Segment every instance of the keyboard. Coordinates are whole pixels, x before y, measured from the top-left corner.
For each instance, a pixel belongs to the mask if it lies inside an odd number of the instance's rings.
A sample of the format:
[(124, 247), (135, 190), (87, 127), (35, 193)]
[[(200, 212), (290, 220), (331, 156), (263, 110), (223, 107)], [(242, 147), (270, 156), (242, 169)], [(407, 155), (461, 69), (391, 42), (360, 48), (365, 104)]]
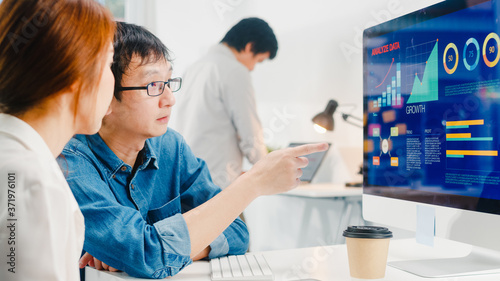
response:
[(262, 254), (253, 254), (249, 254), (223, 257), (210, 260), (211, 268), (212, 271), (211, 280), (215, 281), (258, 280), (274, 280), (274, 276), (266, 260)]

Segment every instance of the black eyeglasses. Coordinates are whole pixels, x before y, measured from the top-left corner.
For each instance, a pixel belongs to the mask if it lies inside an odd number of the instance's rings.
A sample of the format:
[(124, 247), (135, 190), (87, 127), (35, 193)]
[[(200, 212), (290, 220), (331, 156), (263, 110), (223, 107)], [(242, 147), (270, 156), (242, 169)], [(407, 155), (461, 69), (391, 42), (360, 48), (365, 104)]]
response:
[(119, 91), (136, 90), (147, 90), (147, 94), (150, 96), (157, 96), (161, 95), (164, 91), (166, 85), (169, 87), (172, 92), (174, 92), (178, 91), (181, 87), (182, 82), (182, 78), (178, 77), (177, 78), (173, 78), (168, 80), (169, 81), (158, 81), (152, 82), (143, 87), (119, 87), (118, 89)]

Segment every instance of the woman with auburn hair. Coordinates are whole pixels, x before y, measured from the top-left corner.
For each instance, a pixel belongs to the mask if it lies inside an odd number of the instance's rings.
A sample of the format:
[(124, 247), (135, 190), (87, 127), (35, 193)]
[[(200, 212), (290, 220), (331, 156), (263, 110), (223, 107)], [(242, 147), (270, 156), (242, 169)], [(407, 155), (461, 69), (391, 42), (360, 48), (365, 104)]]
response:
[(94, 134), (99, 130), (103, 117), (107, 112), (113, 95), (114, 79), (110, 69), (113, 53), (112, 42), (115, 26), (111, 14), (94, 0), (4, 0), (0, 5), (0, 220), (3, 224), (0, 230), (0, 280), (79, 280), (78, 262), (84, 241), (84, 224), (83, 217), (55, 159), (61, 152), (64, 146), (74, 134)]

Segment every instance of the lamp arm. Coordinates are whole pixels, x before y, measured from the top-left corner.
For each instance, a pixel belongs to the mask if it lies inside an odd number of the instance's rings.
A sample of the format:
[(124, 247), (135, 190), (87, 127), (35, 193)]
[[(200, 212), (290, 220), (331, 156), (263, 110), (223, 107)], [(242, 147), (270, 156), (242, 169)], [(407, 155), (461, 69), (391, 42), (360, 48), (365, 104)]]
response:
[(350, 114), (342, 113), (341, 112), (342, 116), (342, 117), (346, 122), (348, 118), (350, 118), (361, 122), (364, 121), (360, 118)]
[(353, 122), (349, 120), (345, 120), (345, 122), (350, 124), (359, 128), (363, 128), (363, 126), (359, 124)]
[(362, 128), (363, 128), (363, 126), (357, 123), (351, 121), (348, 119), (353, 119), (358, 121), (361, 122), (362, 122), (362, 119), (358, 117), (351, 115), (352, 114), (341, 113), (343, 120), (348, 123), (357, 127)]

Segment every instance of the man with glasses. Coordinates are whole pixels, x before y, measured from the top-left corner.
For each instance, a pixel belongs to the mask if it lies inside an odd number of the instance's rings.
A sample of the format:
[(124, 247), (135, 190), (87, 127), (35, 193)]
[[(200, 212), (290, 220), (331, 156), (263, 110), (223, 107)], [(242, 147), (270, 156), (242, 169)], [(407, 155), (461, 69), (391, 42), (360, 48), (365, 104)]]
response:
[(158, 38), (143, 28), (130, 24), (118, 23), (114, 41), (114, 56), (111, 68), (115, 78), (115, 95), (110, 107), (110, 112), (104, 119), (98, 134), (89, 136), (77, 135), (65, 147), (59, 161), (71, 189), (85, 218), (85, 229), (84, 254), (80, 261), (80, 268), (88, 264), (99, 269), (122, 270), (135, 277), (152, 278), (163, 278), (174, 275), (194, 260), (246, 253), (248, 246), (248, 230), (238, 216), (256, 197), (284, 192), (297, 186), (302, 172), (308, 161), (303, 155), (325, 150), (328, 144), (314, 144), (277, 151), (269, 154), (244, 175), (222, 191), (212, 181), (204, 161), (195, 157), (180, 135), (167, 127), (175, 100), (173, 93), (181, 88), (182, 79), (173, 77), (167, 49)]
[(204, 162), (194, 156), (179, 134), (166, 128), (175, 100), (173, 93), (179, 90), (182, 82), (181, 78), (171, 78), (172, 70), (167, 49), (159, 39), (145, 29), (131, 24), (117, 23), (114, 47), (115, 52), (112, 67), (115, 78), (115, 96), (110, 107), (111, 111), (105, 118), (98, 134), (89, 136), (77, 135), (67, 144), (59, 161), (85, 218), (85, 239), (84, 248), (86, 252), (81, 261), (81, 268), (89, 263), (99, 269), (122, 270), (135, 277), (162, 278), (176, 274), (193, 260), (208, 257), (216, 257), (228, 254), (244, 254), (248, 246), (248, 233), (244, 223), (237, 219), (203, 251), (195, 256), (191, 256), (190, 235), (182, 214), (202, 204), (221, 191), (212, 182)]
[(184, 75), (185, 81), (181, 96), (177, 99), (177, 105), (170, 126), (183, 135), (197, 157), (204, 159), (207, 163), (214, 182), (222, 188), (226, 187), (242, 173), (242, 161), (245, 156), (253, 165), (268, 153), (264, 143), (263, 130), (257, 114), (255, 96), (250, 74), (256, 64), (268, 59), (272, 59), (277, 55), (278, 45), (274, 32), (266, 22), (258, 18), (248, 18), (242, 20), (229, 30), (220, 43), (210, 49), (206, 55), (190, 67)]

